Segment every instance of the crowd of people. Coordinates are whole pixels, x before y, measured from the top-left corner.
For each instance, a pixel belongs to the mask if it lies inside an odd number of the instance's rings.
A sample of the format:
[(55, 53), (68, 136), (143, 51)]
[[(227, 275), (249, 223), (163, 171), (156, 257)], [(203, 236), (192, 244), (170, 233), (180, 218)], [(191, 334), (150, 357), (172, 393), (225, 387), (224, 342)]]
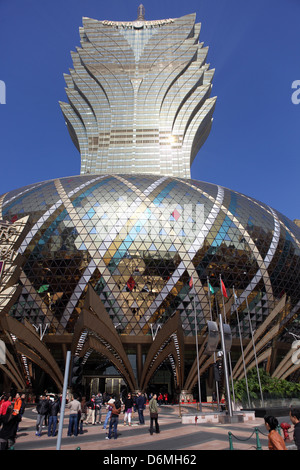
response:
[[(129, 392), (119, 397), (110, 394), (94, 393), (88, 401), (85, 397), (80, 397), (74, 393), (70, 400), (66, 404), (66, 408), (70, 409), (67, 436), (76, 436), (84, 433), (84, 425), (102, 425), (106, 432), (106, 439), (118, 438), (118, 424), (123, 413), (123, 425), (132, 426), (132, 413), (137, 412), (138, 425), (145, 425), (144, 410), (149, 402), (150, 434), (159, 433), (158, 413), (160, 404), (166, 403), (162, 394), (152, 394), (148, 397), (140, 392), (133, 394)], [(16, 393), (13, 398), (7, 394), (3, 394), (0, 399), (0, 450), (6, 450), (12, 447), (15, 442), (20, 423), (26, 407), (25, 394)], [(36, 436), (41, 436), (43, 427), (47, 428), (48, 437), (54, 437), (57, 433), (57, 426), (61, 409), (61, 396), (44, 393), (36, 405), (37, 416), (36, 421)], [(265, 426), (268, 431), (268, 446), (270, 450), (286, 450), (286, 445), (278, 430), (278, 420), (272, 416), (265, 416)], [(294, 426), (293, 437), (297, 449), (300, 450), (300, 409), (290, 408), (290, 420)]]
[[(67, 405), (70, 411), (68, 430), (68, 436), (76, 436), (83, 433), (83, 426), (88, 425), (103, 424), (103, 429), (107, 429), (107, 434), (106, 439), (117, 438), (117, 428), (122, 411), (124, 415), (123, 424), (130, 426), (132, 425), (132, 415), (134, 411), (137, 412), (139, 425), (145, 425), (144, 411), (146, 407), (147, 397), (139, 391), (135, 396), (130, 391), (120, 398), (107, 394), (108, 393), (92, 395), (88, 402), (84, 396), (81, 400), (75, 393), (72, 399)], [(153, 420), (155, 420), (155, 432), (159, 433), (159, 426), (157, 421), (158, 415), (158, 411), (157, 394), (149, 396), (149, 410), (151, 405), (155, 410)], [(150, 428), (151, 435), (153, 432), (153, 422), (151, 417)]]
[(20, 422), (24, 413), (26, 404), (25, 401), (25, 394), (21, 395), (17, 392), (13, 399), (9, 394), (3, 394), (0, 399), (0, 450), (6, 450), (12, 447), (15, 442), (16, 437), (18, 430)]
[[(156, 394), (148, 396), (139, 392), (136, 395), (129, 392), (119, 397), (105, 393), (93, 394), (89, 400), (74, 393), (71, 398), (67, 400), (66, 407), (69, 411), (68, 418), (68, 427), (67, 436), (76, 436), (84, 433), (84, 426), (100, 424), (106, 431), (106, 439), (117, 439), (118, 433), (117, 429), (120, 417), (123, 413), (123, 423), (127, 426), (132, 426), (132, 416), (136, 411), (139, 425), (145, 425), (144, 411), (146, 407), (147, 400), (149, 400), (150, 420), (150, 433), (159, 432), (158, 417), (158, 403)], [(7, 394), (3, 394), (0, 400), (0, 450), (6, 450), (12, 447), (15, 442), (20, 422), (24, 413), (26, 405), (25, 394), (20, 395), (18, 392), (13, 398)], [(58, 424), (60, 416), (62, 395), (56, 395), (45, 393), (39, 397), (34, 410), (37, 414), (35, 428), (35, 436), (40, 437), (45, 427), (48, 437), (56, 437), (58, 430)], [(152, 424), (155, 423), (155, 430)]]
[(36, 426), (36, 436), (42, 436), (42, 429), (44, 426), (48, 428), (48, 437), (56, 436), (56, 433), (58, 421), (58, 416), (60, 412), (61, 408), (61, 396), (55, 395), (54, 397), (49, 394), (45, 394), (41, 396), (36, 406), (37, 415)]

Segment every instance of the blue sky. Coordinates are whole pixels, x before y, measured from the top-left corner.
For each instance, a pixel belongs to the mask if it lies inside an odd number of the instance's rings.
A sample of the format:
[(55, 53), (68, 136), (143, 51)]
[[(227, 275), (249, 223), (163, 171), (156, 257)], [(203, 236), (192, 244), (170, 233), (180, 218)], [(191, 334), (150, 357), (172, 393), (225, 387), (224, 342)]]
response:
[[(147, 20), (174, 18), (195, 12), (202, 25), (200, 39), (209, 49), (207, 61), (215, 71), (212, 96), (218, 96), (212, 131), (192, 166), (192, 177), (199, 180), (215, 183), (240, 192), (266, 203), (292, 219), (300, 218), (299, 196), (300, 180), (300, 105), (292, 104), (292, 83), (300, 78), (300, 0), (186, 0), (143, 0)], [(0, 0), (0, 79), (6, 84), (6, 104), (0, 104), (0, 116), (1, 194), (26, 185), (54, 178), (80, 174), (80, 157), (69, 136), (58, 102), (66, 100), (64, 75), (72, 66), (70, 51), (80, 46), (79, 31), (83, 16), (104, 20), (136, 20), (139, 1), (127, 0), (106, 1), (102, 0)]]

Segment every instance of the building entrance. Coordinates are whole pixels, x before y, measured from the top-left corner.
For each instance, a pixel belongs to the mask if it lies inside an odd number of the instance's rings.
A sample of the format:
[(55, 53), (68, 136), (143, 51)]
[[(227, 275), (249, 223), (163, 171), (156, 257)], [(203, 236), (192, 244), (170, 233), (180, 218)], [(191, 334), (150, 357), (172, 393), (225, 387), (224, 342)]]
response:
[(119, 396), (126, 385), (123, 379), (119, 377), (114, 377), (92, 376), (84, 376), (83, 380), (83, 384), (85, 392), (87, 396), (91, 396), (100, 392), (103, 393), (105, 392), (111, 395), (111, 394)]

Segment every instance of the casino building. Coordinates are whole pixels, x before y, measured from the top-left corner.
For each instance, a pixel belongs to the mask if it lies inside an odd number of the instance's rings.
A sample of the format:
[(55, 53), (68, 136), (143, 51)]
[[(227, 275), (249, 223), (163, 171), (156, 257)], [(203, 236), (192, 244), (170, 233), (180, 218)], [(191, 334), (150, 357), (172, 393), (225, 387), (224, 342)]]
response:
[(220, 311), (231, 332), (231, 375), (235, 380), (244, 376), (241, 342), (247, 367), (252, 368), (256, 362), (275, 377), (299, 381), (299, 364), (292, 360), (292, 344), (299, 332), (300, 286), (300, 228), (285, 216), (264, 203), (221, 186), (191, 179), (190, 166), (210, 132), (216, 97), (211, 97), (213, 70), (206, 64), (207, 48), (199, 42), (200, 26), (193, 14), (174, 19), (146, 21), (144, 8), (140, 4), (137, 21), (128, 22), (100, 21), (84, 17), (80, 33), (81, 45), (72, 53), (73, 69), (65, 76), (67, 102), (60, 105), (71, 138), (81, 156), (81, 174), (33, 184), (0, 196), (0, 241), (1, 245), (0, 324), (1, 339), (6, 345), (5, 363), (0, 365), (2, 391), (10, 387), (39, 393), (45, 389), (61, 392), (67, 350), (79, 359), (82, 366), (81, 386), (85, 393), (104, 391), (120, 393), (124, 387), (132, 391), (164, 390), (175, 398), (181, 392), (197, 394), (198, 368), (199, 363), (203, 400), (214, 392), (213, 366), (216, 358), (211, 349), (210, 321), (218, 322)]

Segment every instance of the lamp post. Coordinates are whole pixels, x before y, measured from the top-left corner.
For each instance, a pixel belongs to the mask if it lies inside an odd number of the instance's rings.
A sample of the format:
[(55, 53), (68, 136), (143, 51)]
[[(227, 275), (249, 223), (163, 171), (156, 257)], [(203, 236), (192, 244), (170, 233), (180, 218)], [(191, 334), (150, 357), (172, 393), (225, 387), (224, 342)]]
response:
[[(227, 355), (225, 339), (224, 334), (224, 328), (223, 321), (221, 313), (219, 315), (220, 330), (221, 338), (221, 342), (223, 353), (224, 372), (225, 376), (225, 384), (226, 392), (228, 407), (229, 416), (232, 417), (233, 414), (232, 411), (231, 399), (229, 381), (229, 375), (228, 368)], [(222, 283), (221, 274), (220, 277), (220, 289), (222, 297), (224, 316), (224, 320), (226, 324), (226, 316), (224, 298), (224, 294), (227, 296), (226, 290), (224, 284)], [(224, 288), (224, 292), (223, 291)]]
[(198, 341), (197, 321), (195, 303), (195, 295), (196, 297), (195, 288), (194, 291), (194, 307), (195, 327), (195, 331), (196, 345), (196, 349), (197, 367), (198, 383), (199, 403), (200, 412), (202, 412), (202, 407), (201, 390), (200, 379), (199, 360)]
[(60, 415), (59, 426), (57, 440), (56, 450), (60, 450), (61, 444), (63, 426), (65, 407), (66, 401), (66, 397), (68, 381), (69, 372), (71, 356), (71, 351), (67, 351), (66, 361), (65, 368), (64, 381), (62, 399)]
[(221, 335), (221, 342), (223, 354), (224, 373), (225, 375), (225, 384), (227, 400), (229, 416), (232, 417), (233, 415), (231, 403), (230, 389), (229, 384), (229, 377), (228, 370), (227, 355), (224, 336), (223, 322), (222, 318), (222, 314), (219, 314), (220, 333)]

